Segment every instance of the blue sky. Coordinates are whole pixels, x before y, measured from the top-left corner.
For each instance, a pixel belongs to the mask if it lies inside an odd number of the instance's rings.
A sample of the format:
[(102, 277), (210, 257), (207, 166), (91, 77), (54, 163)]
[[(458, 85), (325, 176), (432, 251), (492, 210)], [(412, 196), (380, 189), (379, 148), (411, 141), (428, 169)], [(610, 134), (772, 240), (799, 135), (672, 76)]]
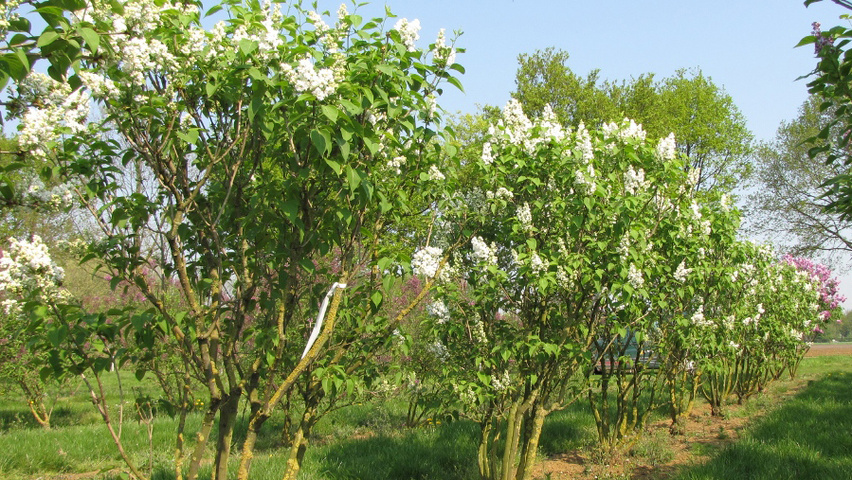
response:
[[(434, 40), (440, 28), (464, 31), (457, 44), (468, 51), (456, 59), (468, 70), (461, 78), (466, 93), (448, 92), (440, 102), (448, 111), (475, 112), (477, 104), (504, 105), (513, 89), (518, 53), (529, 53), (552, 46), (570, 52), (569, 67), (581, 76), (594, 69), (600, 69), (602, 78), (613, 80), (628, 79), (651, 71), (660, 78), (671, 75), (679, 68), (700, 68), (733, 97), (757, 139), (771, 140), (781, 120), (793, 119), (807, 95), (805, 81), (795, 81), (815, 67), (812, 47), (793, 48), (802, 37), (809, 34), (813, 20), (821, 22), (824, 29), (840, 23), (839, 16), (847, 11), (827, 0), (805, 9), (802, 0), (699, 1), (691, 0), (612, 0), (607, 2), (577, 1), (491, 0), (486, 2), (467, 0), (389, 0), (370, 4), (359, 11), (365, 18), (381, 14), (385, 4), (399, 17), (420, 20), (422, 27), (419, 45), (425, 47)], [(319, 6), (334, 13), (339, 3), (323, 0)]]

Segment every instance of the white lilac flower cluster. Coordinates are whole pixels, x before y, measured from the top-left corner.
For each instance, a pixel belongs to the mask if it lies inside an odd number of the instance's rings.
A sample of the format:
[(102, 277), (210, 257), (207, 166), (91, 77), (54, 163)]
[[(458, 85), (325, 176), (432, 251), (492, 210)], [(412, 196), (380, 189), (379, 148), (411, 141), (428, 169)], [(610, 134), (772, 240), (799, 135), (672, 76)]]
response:
[(494, 390), (498, 393), (502, 393), (506, 391), (510, 388), (511, 384), (511, 378), (508, 370), (504, 370), (502, 374), (498, 377), (493, 375), (491, 377), (491, 385)]
[(477, 398), (475, 393), (471, 385), (467, 385), (463, 388), (456, 384), (453, 384), (453, 389), (462, 403), (467, 406), (475, 406), (477, 402)]
[(645, 180), (645, 173), (643, 169), (634, 170), (632, 164), (624, 174), (624, 180), (625, 192), (628, 194), (633, 195), (643, 190), (647, 187), (647, 183)]
[(119, 43), (122, 61), (122, 69), (130, 77), (132, 84), (138, 87), (144, 87), (146, 83), (146, 76), (151, 73), (156, 72), (173, 71), (179, 68), (177, 59), (168, 49), (166, 45), (156, 38), (148, 39), (141, 37), (134, 37)]
[(259, 22), (240, 25), (236, 28), (231, 38), (228, 39), (225, 30), (225, 25), (220, 21), (214, 28), (207, 59), (212, 61), (228, 50), (238, 53), (244, 40), (258, 45), (253, 56), (262, 62), (267, 63), (279, 58), (279, 51), (285, 42), (280, 33), (283, 16), (277, 3), (265, 0), (262, 5), (262, 11), (263, 15)]
[(486, 192), (486, 198), (491, 199), (500, 199), (508, 201), (511, 201), (514, 197), (513, 193), (505, 187), (499, 187), (495, 192), (489, 191)]
[(644, 286), (644, 280), (643, 276), (642, 271), (636, 268), (635, 264), (631, 263), (629, 266), (628, 275), (628, 282), (633, 288), (638, 290)]
[(592, 161), (594, 158), (594, 148), (592, 142), (591, 136), (582, 121), (577, 129), (575, 136), (575, 141), (578, 149), (580, 150), (582, 158), (582, 166), (575, 171), (574, 185), (581, 194), (588, 195), (592, 194), (597, 190), (596, 173)]
[(113, 80), (91, 72), (81, 71), (77, 73), (82, 82), (90, 91), (93, 97), (107, 100), (117, 97), (119, 94), (119, 90)]
[(530, 256), (530, 265), (532, 270), (534, 274), (539, 276), (545, 274), (549, 268), (549, 264), (542, 259), (537, 252), (533, 252)]
[(18, 19), (19, 15), (16, 11), (22, 1), (19, 0), (7, 0), (0, 5), (0, 32), (4, 33), (8, 30), (11, 21)]
[(577, 129), (575, 137), (576, 143), (581, 152), (583, 161), (587, 163), (594, 159), (594, 148), (592, 142), (591, 135), (586, 128), (583, 122), (581, 122)]
[(477, 236), (471, 239), (472, 249), (473, 247), (472, 256), (473, 260), (479, 263), (485, 263), (489, 265), (497, 265), (497, 246), (493, 243), (489, 246), (481, 237)]
[(63, 183), (50, 188), (46, 187), (39, 177), (32, 175), (23, 177), (21, 192), (22, 196), (21, 200), (23, 204), (51, 211), (63, 210), (69, 208), (73, 205), (74, 194), (72, 188), (69, 184)]
[(664, 161), (669, 161), (674, 159), (676, 155), (676, 142), (674, 133), (670, 133), (667, 137), (659, 139), (656, 149), (656, 155), (659, 160)]
[(691, 323), (696, 326), (703, 327), (708, 327), (713, 326), (713, 322), (707, 319), (706, 318), (704, 312), (704, 306), (703, 304), (698, 307), (690, 318)]
[(317, 69), (311, 59), (310, 55), (307, 54), (298, 59), (297, 65), (295, 69), (290, 65), (285, 63), (281, 65), (281, 70), (297, 92), (302, 93), (311, 93), (319, 102), (334, 94), (338, 86), (338, 80), (342, 74), (342, 67), (339, 63), (335, 63), (333, 67), (325, 67)]
[(471, 335), (474, 340), (478, 343), (487, 343), (488, 341), (487, 335), (486, 335), (483, 322), (477, 318), (471, 328)]
[(365, 120), (372, 125), (377, 125), (386, 121), (387, 119), (387, 114), (384, 112), (376, 112), (372, 110), (367, 110), (365, 113)]
[(443, 254), (443, 250), (436, 247), (424, 247), (413, 254), (411, 263), (413, 274), (419, 276), (424, 276), (428, 278), (432, 278), (436, 276)]
[(502, 126), (510, 144), (523, 145), (526, 151), (530, 152), (535, 148), (530, 142), (530, 131), (533, 124), (523, 111), (522, 105), (515, 99), (510, 99), (504, 108), (502, 114), (502, 118), (498, 123), (498, 127)]
[(528, 203), (524, 202), (521, 206), (518, 207), (516, 215), (524, 230), (528, 232), (532, 231), (533, 227), (532, 216), (530, 207)]
[(630, 237), (628, 232), (625, 232), (621, 239), (617, 248), (617, 251), (621, 259), (622, 263), (627, 263), (629, 256), (629, 251), (632, 241)]
[(481, 157), (482, 161), (485, 165), (490, 165), (494, 162), (494, 158), (492, 150), (492, 146), (490, 142), (486, 142), (484, 143)]
[(20, 314), (21, 308), (21, 301), (33, 294), (37, 295), (42, 302), (59, 303), (66, 302), (70, 297), (67, 291), (60, 287), (65, 273), (62, 268), (57, 266), (51, 258), (47, 247), (39, 236), (34, 236), (32, 241), (19, 241), (14, 238), (10, 238), (9, 247), (0, 260), (0, 291), (3, 297), (2, 304), (6, 315)]
[(685, 267), (685, 261), (681, 261), (676, 270), (674, 274), (674, 279), (683, 284), (685, 282), (689, 274), (691, 273), (692, 269)]
[(720, 201), (720, 205), (723, 211), (727, 213), (731, 210), (731, 199), (730, 195), (724, 193), (721, 197)]
[(688, 171), (687, 182), (690, 187), (695, 188), (700, 180), (701, 170), (700, 168), (692, 168)]
[(314, 27), (316, 34), (322, 35), (330, 30), (330, 27), (325, 23), (320, 14), (315, 11), (309, 11), (307, 15), (308, 20)]
[(433, 93), (431, 93), (426, 96), (427, 108), (426, 115), (426, 119), (434, 119), (439, 109), (437, 96)]
[(660, 213), (664, 213), (673, 211), (675, 212), (679, 211), (675, 207), (670, 198), (663, 194), (658, 191), (654, 195), (653, 203), (654, 205)]
[(603, 125), (602, 128), (605, 140), (617, 139), (623, 142), (634, 140), (644, 141), (646, 137), (646, 133), (643, 129), (641, 124), (637, 124), (634, 120), (625, 118), (621, 124), (609, 123)]
[(566, 134), (565, 130), (559, 122), (549, 103), (544, 108), (540, 124), (542, 132), (542, 136), (546, 138), (551, 139), (558, 142), (565, 138)]
[(447, 348), (440, 340), (436, 340), (427, 347), (429, 352), (436, 358), (441, 361), (446, 361), (449, 357), (449, 353)]
[(419, 38), (419, 32), (421, 28), (420, 21), (416, 19), (410, 22), (405, 17), (396, 22), (396, 23), (392, 29), (398, 32), (404, 44), (409, 52), (413, 52), (416, 51), (416, 42)]
[(574, 185), (581, 192), (586, 195), (591, 195), (597, 190), (597, 184), (595, 180), (596, 174), (593, 164), (590, 162), (586, 164), (585, 169), (579, 169), (575, 171)]
[(446, 178), (444, 174), (439, 170), (437, 166), (433, 165), (429, 168), (428, 176), (429, 180), (434, 181), (442, 181)]
[(72, 92), (68, 85), (55, 81), (42, 73), (32, 73), (22, 81), (21, 100), (31, 105), (24, 114), (19, 127), (20, 133), (18, 139), (21, 148), (40, 158), (46, 157), (49, 144), (58, 140), (65, 131), (76, 134), (85, 130), (89, 112), (90, 97), (83, 88)]
[(447, 67), (455, 63), (456, 51), (454, 47), (446, 45), (445, 33), (445, 29), (441, 28), (439, 31), (432, 53), (434, 63), (439, 66)]
[(402, 174), (401, 168), (406, 162), (406, 158), (403, 156), (398, 156), (388, 161), (387, 166), (392, 170), (398, 175)]
[(427, 313), (435, 317), (438, 324), (444, 324), (450, 320), (450, 312), (443, 300), (436, 300), (427, 306)]
[(564, 265), (558, 265), (557, 268), (556, 277), (558, 285), (565, 290), (569, 291), (573, 289), (575, 285), (574, 280), (576, 275), (573, 275)]
[[(156, 30), (163, 25), (166, 17), (164, 13), (168, 11), (176, 11), (183, 15), (197, 17), (199, 12), (198, 7), (191, 3), (176, 3), (166, 2), (159, 5), (153, 0), (130, 0), (123, 5), (123, 13), (119, 14), (113, 12), (111, 3), (102, 1), (92, 1), (87, 7), (75, 15), (83, 21), (112, 23), (112, 31), (121, 34), (114, 37), (120, 58), (119, 67), (129, 78), (129, 85), (141, 88), (145, 87), (147, 76), (151, 74), (174, 71), (180, 68), (180, 64), (174, 54), (156, 35)], [(207, 35), (198, 28), (189, 28), (183, 42), (183, 48), (190, 52), (197, 53), (202, 50)]]

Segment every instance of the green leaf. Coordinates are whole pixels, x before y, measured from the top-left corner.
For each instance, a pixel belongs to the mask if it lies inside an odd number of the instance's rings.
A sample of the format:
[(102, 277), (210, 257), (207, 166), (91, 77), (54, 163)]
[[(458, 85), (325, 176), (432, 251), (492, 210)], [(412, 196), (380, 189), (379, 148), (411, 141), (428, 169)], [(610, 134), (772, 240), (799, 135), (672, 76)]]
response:
[(382, 292), (377, 290), (373, 293), (371, 297), (371, 301), (375, 307), (376, 310), (380, 307), (383, 301), (383, 296)]
[(37, 47), (43, 47), (49, 45), (59, 38), (59, 34), (54, 31), (50, 30), (45, 30), (40, 36), (37, 42)]
[(462, 85), (458, 79), (454, 77), (450, 77), (446, 79), (448, 82), (462, 92), (464, 92), (464, 89)]
[(98, 49), (100, 40), (99, 36), (93, 29), (86, 27), (79, 28), (79, 32), (85, 42), (89, 47), (92, 53), (96, 53)]
[(188, 144), (194, 145), (197, 141), (199, 137), (199, 128), (190, 128), (187, 132), (177, 131), (175, 132), (178, 137)]
[(318, 130), (312, 130), (310, 134), (311, 140), (314, 147), (320, 155), (325, 155), (330, 150), (331, 144), (330, 135), (326, 132), (322, 132)]
[(316, 271), (316, 267), (314, 263), (311, 259), (307, 258), (302, 258), (299, 262), (299, 264), (307, 273), (312, 274)]
[(816, 37), (812, 35), (808, 35), (800, 40), (795, 46), (794, 48), (796, 47), (800, 47), (805, 45), (812, 44), (816, 42)]
[(68, 330), (65, 325), (59, 325), (58, 327), (48, 331), (47, 333), (48, 339), (53, 346), (57, 348), (60, 347), (61, 343), (67, 338)]
[(342, 166), (340, 163), (330, 159), (326, 158), (325, 161), (328, 166), (332, 168), (332, 169), (336, 174), (340, 175), (342, 171)]
[(346, 170), (347, 182), (351, 191), (355, 191), (361, 182), (361, 177), (358, 171), (347, 165)]
[(257, 42), (249, 39), (242, 39), (239, 43), (239, 48), (243, 54), (248, 55), (252, 53), (258, 46)]
[(377, 262), (377, 267), (380, 272), (383, 272), (387, 270), (389, 266), (393, 263), (393, 259), (389, 257), (381, 257)]
[(12, 78), (19, 81), (28, 75), (28, 69), (21, 61), (15, 52), (0, 56), (0, 68)]
[(322, 112), (331, 122), (336, 122), (336, 121), (340, 114), (340, 110), (333, 106), (329, 105), (324, 105), (320, 107)]
[(376, 65), (376, 70), (388, 75), (393, 75), (397, 70), (390, 66), (390, 65), (385, 64), (381, 64), (377, 66)]
[(206, 15), (203, 16), (208, 17), (215, 14), (223, 9), (223, 7), (220, 3), (219, 5), (216, 5), (208, 10), (205, 14)]
[(17, 57), (21, 63), (25, 71), (29, 72), (30, 66), (29, 60), (25, 52), (21, 49), (17, 49), (13, 52)]

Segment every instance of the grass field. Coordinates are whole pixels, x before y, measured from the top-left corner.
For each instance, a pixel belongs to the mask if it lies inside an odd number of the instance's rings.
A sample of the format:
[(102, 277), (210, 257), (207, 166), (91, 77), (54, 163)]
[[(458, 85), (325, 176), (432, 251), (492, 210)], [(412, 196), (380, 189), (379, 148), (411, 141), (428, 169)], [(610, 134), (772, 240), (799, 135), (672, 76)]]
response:
[[(730, 479), (852, 479), (852, 356), (824, 356), (804, 359), (797, 380), (776, 382), (769, 391), (750, 400), (745, 406), (732, 406), (727, 419), (709, 418), (699, 404), (686, 436), (672, 437), (665, 432), (666, 422), (662, 414), (628, 453), (616, 458), (600, 458), (594, 451), (594, 425), (585, 403), (580, 402), (548, 417), (540, 444), (541, 460), (535, 471), (537, 478), (626, 479), (674, 478), (679, 480)], [(328, 415), (315, 428), (300, 479), (476, 479), (477, 425), (467, 421), (441, 422), (436, 420), (424, 428), (404, 429), (405, 405), (400, 402), (355, 405)], [(19, 399), (8, 393), (0, 399), (0, 479), (118, 479), (122, 463), (101, 421), (79, 386), (71, 383), (62, 389), (53, 418), (53, 428), (46, 432), (35, 423)], [(258, 447), (252, 478), (281, 479), (286, 457), (273, 419)], [(153, 472), (156, 479), (171, 479), (172, 437), (176, 422), (165, 416), (154, 421), (154, 463), (163, 467)], [(135, 420), (131, 401), (125, 410), (122, 438), (140, 464), (148, 458), (146, 427)], [(152, 384), (137, 385), (143, 391), (152, 390)], [(197, 424), (200, 416), (192, 415), (189, 422)], [(118, 396), (111, 401), (117, 407)]]

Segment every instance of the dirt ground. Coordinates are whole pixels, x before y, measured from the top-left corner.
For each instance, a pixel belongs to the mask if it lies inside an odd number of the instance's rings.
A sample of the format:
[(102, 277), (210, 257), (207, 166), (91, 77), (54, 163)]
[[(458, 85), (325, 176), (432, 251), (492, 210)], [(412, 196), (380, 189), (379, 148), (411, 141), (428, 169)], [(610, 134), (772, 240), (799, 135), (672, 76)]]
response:
[(646, 437), (659, 444), (658, 448), (667, 452), (668, 461), (662, 462), (626, 452), (622, 455), (606, 460), (596, 459), (593, 451), (576, 451), (549, 458), (536, 465), (532, 478), (539, 479), (562, 480), (574, 479), (581, 480), (601, 480), (605, 479), (622, 480), (652, 480), (665, 479), (673, 475), (680, 467), (692, 464), (699, 464), (709, 459), (708, 454), (729, 443), (736, 441), (748, 420), (747, 416), (736, 414), (742, 407), (732, 405), (728, 407), (728, 418), (711, 417), (707, 405), (697, 405), (687, 421), (684, 435), (674, 436), (669, 435), (669, 420), (661, 421), (648, 426), (646, 430)]
[[(627, 452), (619, 457), (603, 460), (595, 457), (595, 453), (587, 450), (575, 451), (544, 459), (534, 467), (532, 478), (539, 479), (562, 480), (574, 479), (581, 480), (657, 480), (670, 478), (682, 467), (705, 462), (713, 452), (738, 439), (749, 418), (742, 409), (747, 407), (732, 405), (727, 406), (727, 418), (710, 417), (709, 406), (702, 404), (696, 406), (687, 423), (684, 435), (672, 436), (668, 434), (669, 421), (662, 421), (648, 426), (645, 438), (651, 438), (660, 450), (666, 452), (666, 461), (656, 461), (652, 458)], [(814, 344), (806, 356), (852, 355), (852, 343), (832, 344)], [(802, 382), (795, 382), (781, 395), (788, 397), (796, 394), (806, 385)]]
[(819, 344), (814, 344), (805, 356), (807, 357), (837, 355), (852, 355), (852, 343), (821, 343)]

